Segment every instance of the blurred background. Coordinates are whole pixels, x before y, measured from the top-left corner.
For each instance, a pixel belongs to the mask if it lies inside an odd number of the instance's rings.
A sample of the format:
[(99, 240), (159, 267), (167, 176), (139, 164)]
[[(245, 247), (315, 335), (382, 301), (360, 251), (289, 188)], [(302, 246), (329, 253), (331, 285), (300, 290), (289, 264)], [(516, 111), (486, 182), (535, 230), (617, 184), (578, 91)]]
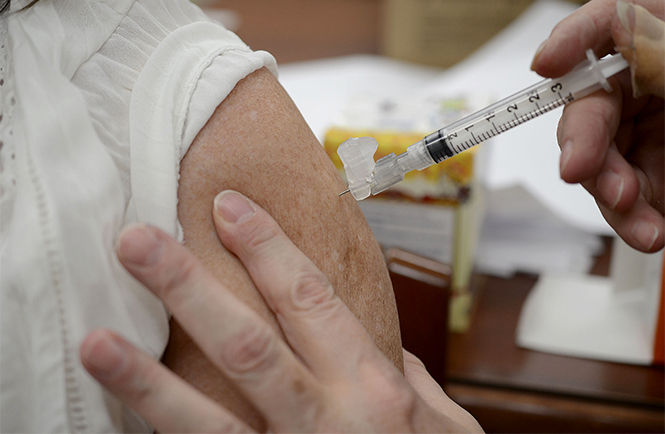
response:
[(353, 54), (382, 54), (400, 59), (445, 67), (453, 65), (468, 55), (501, 30), (531, 4), (532, 0), (267, 0), (202, 0), (196, 2), (218, 16), (252, 48), (270, 51), (282, 63)]
[[(662, 363), (663, 255), (638, 255), (613, 236), (589, 195), (580, 187), (563, 183), (558, 176), (559, 150), (554, 137), (560, 108), (477, 147), (476, 151), (429, 175), (425, 191), (413, 178), (381, 198), (359, 202), (384, 250), (396, 293), (404, 346), (423, 359), (428, 369), (452, 398), (471, 412), (488, 432), (665, 432), (665, 374)], [(198, 0), (207, 14), (238, 34), (252, 49), (270, 51), (279, 63), (279, 79), (335, 163), (337, 146), (350, 135), (372, 135), (397, 148), (462, 116), (540, 80), (528, 67), (534, 52), (558, 22), (585, 2), (581, 1), (540, 0)]]

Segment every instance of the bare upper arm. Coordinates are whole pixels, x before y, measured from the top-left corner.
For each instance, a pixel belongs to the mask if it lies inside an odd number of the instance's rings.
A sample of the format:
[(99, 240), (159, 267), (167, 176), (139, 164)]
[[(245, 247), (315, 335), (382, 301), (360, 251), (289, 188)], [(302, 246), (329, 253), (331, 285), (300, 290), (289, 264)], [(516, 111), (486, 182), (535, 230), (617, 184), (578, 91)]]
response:
[[(204, 264), (236, 291), (236, 295), (254, 308), (276, 328), (276, 323), (242, 266), (218, 241), (211, 217), (213, 199), (218, 192), (225, 189), (234, 189), (250, 197), (271, 213), (291, 239), (327, 275), (339, 295), (362, 322), (387, 356), (402, 370), (402, 356), (398, 322), (392, 289), (380, 250), (356, 203), (350, 195), (340, 198), (336, 195), (346, 187), (295, 106), (273, 76), (263, 68), (242, 80), (219, 107), (197, 137), (181, 164), (178, 213), (184, 231), (185, 243)], [(170, 339), (164, 362), (185, 379), (259, 427), (256, 414), (195, 347), (178, 326), (172, 323)]]

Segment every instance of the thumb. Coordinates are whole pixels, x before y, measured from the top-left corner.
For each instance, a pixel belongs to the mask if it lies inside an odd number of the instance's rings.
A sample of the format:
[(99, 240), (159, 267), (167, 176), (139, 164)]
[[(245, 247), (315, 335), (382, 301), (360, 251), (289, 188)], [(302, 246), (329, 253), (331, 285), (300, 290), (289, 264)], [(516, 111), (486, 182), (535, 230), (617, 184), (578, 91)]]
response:
[(432, 401), (439, 401), (443, 397), (447, 398), (444, 392), (438, 384), (430, 375), (427, 371), (422, 361), (405, 349), (403, 349), (404, 369), (404, 374), (406, 379), (421, 397), (432, 406), (436, 408)]
[(404, 374), (408, 383), (413, 387), (420, 397), (432, 407), (437, 410), (441, 411), (448, 410), (452, 402), (437, 382), (430, 376), (421, 360), (403, 348), (404, 368)]
[(464, 432), (483, 432), (482, 428), (474, 418), (468, 412), (458, 405), (447, 396), (439, 385), (428, 373), (425, 366), (416, 356), (404, 349), (403, 348), (404, 364), (404, 373), (407, 381), (414, 389), (421, 398), (431, 407), (440, 413), (448, 415), (461, 422)]
[[(629, 3), (623, 0), (619, 0), (616, 5), (616, 14), (612, 23), (612, 37), (616, 44), (616, 48), (630, 64), (633, 93), (634, 97), (646, 94), (651, 94), (661, 97), (665, 97), (665, 22), (640, 5)], [(653, 10), (658, 15), (663, 15), (664, 11), (660, 10)]]

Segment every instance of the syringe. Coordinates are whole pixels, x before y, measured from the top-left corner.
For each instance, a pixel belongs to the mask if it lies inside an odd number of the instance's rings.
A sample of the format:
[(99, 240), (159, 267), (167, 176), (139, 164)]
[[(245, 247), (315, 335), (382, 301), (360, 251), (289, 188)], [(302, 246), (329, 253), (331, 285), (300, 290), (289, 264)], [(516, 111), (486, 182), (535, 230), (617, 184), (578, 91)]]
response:
[(348, 184), (348, 189), (339, 195), (349, 192), (359, 201), (381, 192), (403, 179), (405, 174), (413, 170), (422, 170), (429, 167), (554, 109), (590, 94), (601, 88), (611, 91), (607, 78), (628, 67), (628, 63), (618, 54), (598, 60), (591, 50), (587, 50), (587, 59), (570, 72), (560, 78), (546, 79), (440, 129), (407, 148), (406, 152), (399, 155), (392, 153), (374, 162), (373, 156), (378, 147), (376, 140), (370, 137), (352, 138), (341, 144), (337, 151), (344, 166)]

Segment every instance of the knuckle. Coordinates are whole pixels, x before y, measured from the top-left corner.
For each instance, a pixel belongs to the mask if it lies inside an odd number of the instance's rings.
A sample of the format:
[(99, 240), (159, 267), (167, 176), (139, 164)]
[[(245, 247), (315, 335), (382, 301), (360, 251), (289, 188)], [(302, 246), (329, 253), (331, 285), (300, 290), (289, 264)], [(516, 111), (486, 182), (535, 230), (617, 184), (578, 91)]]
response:
[(254, 372), (264, 371), (275, 363), (278, 355), (276, 345), (274, 333), (265, 325), (251, 324), (230, 337), (222, 346), (219, 359), (229, 375), (234, 376), (242, 376)]
[(155, 364), (145, 364), (145, 365), (138, 367), (131, 377), (124, 378), (127, 385), (132, 396), (132, 400), (137, 404), (141, 406), (150, 404), (154, 400), (155, 392), (155, 385), (160, 384), (160, 368)]
[(240, 433), (244, 433), (248, 432), (248, 429), (240, 423), (236, 421), (230, 416), (225, 415), (221, 415), (212, 420), (201, 421), (203, 425), (199, 427), (201, 432), (210, 433), (225, 433), (229, 434)]
[(296, 274), (291, 291), (291, 301), (294, 307), (301, 310), (311, 310), (315, 308), (325, 310), (328, 308), (332, 308), (338, 303), (335, 303), (336, 298), (333, 288), (325, 276), (318, 270), (312, 267), (307, 267), (307, 269)]
[(179, 288), (181, 288), (188, 282), (192, 280), (197, 268), (198, 262), (192, 257), (186, 254), (175, 267), (172, 263), (166, 263), (154, 270), (156, 285), (155, 289), (162, 298), (171, 297), (177, 293)]
[(639, 191), (648, 203), (652, 203), (656, 201), (653, 189), (648, 177), (643, 170), (639, 168), (635, 168), (634, 171), (637, 179)]
[(260, 252), (270, 248), (272, 241), (278, 237), (280, 231), (276, 224), (265, 219), (257, 220), (259, 221), (249, 223), (243, 226), (239, 234), (241, 240), (244, 245), (246, 250), (250, 252)]
[(338, 431), (340, 427), (334, 423), (337, 422), (331, 414), (331, 408), (334, 407), (333, 400), (320, 391), (317, 393), (313, 393), (308, 395), (303, 395), (299, 401), (299, 405), (302, 410), (301, 419), (305, 428), (303, 431), (312, 432), (334, 432), (336, 427)]
[(585, 109), (588, 117), (587, 124), (598, 132), (601, 137), (609, 142), (609, 131), (612, 126), (612, 114), (609, 110), (609, 108), (603, 105), (590, 105)]
[(387, 404), (395, 410), (402, 413), (411, 409), (412, 409), (416, 402), (416, 396), (413, 390), (400, 378), (395, 375), (384, 375), (381, 377), (382, 393)]
[(134, 354), (130, 356), (125, 365), (112, 381), (111, 389), (116, 391), (134, 405), (142, 407), (149, 406), (154, 400), (159, 388), (163, 383), (161, 376), (161, 366), (154, 360)]
[(368, 389), (375, 400), (377, 407), (374, 408), (382, 414), (391, 415), (396, 423), (406, 426), (412, 425), (412, 421), (416, 408), (419, 403), (419, 399), (414, 390), (403, 381), (399, 381), (395, 376), (387, 375), (378, 375), (374, 378), (373, 383)]
[(357, 363), (359, 377), (364, 379), (366, 387), (364, 389), (372, 396), (380, 397), (380, 403), (381, 407), (394, 410), (398, 413), (405, 409), (409, 409), (416, 403), (416, 396), (414, 390), (407, 382), (402, 374), (380, 353), (376, 351), (367, 351), (358, 356)]

